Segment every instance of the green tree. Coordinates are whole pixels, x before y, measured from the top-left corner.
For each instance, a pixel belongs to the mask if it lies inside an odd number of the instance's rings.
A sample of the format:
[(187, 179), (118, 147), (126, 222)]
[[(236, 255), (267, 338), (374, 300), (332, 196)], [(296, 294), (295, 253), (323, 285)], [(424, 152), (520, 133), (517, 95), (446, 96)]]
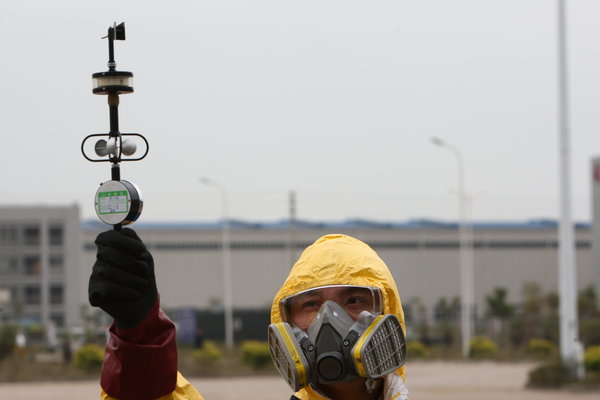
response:
[(545, 301), (546, 307), (549, 313), (558, 315), (559, 303), (559, 296), (557, 292), (549, 292), (545, 297)]
[(18, 329), (17, 325), (5, 324), (0, 324), (0, 360), (10, 355), (13, 351), (15, 347), (15, 340)]
[(579, 293), (578, 300), (578, 309), (580, 328), (580, 335), (583, 342), (586, 346), (600, 345), (600, 311), (598, 308), (598, 301), (596, 292), (593, 285), (589, 285)]
[(541, 337), (540, 324), (542, 320), (544, 307), (544, 297), (541, 289), (538, 283), (534, 282), (525, 282), (522, 291), (523, 295), (522, 312), (524, 327), (524, 338), (526, 342), (535, 337)]
[(486, 296), (487, 309), (488, 315), (492, 316), (501, 320), (505, 320), (513, 315), (514, 311), (514, 307), (507, 302), (507, 296), (508, 292), (507, 289), (500, 287), (496, 287), (491, 295)]
[(437, 302), (434, 308), (435, 312), (435, 321), (436, 319), (435, 334), (436, 340), (447, 346), (451, 346), (457, 343), (458, 329), (455, 322), (458, 318), (460, 314), (460, 301), (457, 296), (450, 301), (442, 297)]
[(544, 305), (545, 311), (541, 326), (542, 330), (541, 337), (549, 340), (558, 345), (559, 337), (559, 295), (555, 292), (550, 292), (544, 296)]
[(578, 313), (580, 319), (593, 318), (597, 316), (598, 312), (598, 304), (597, 297), (595, 289), (593, 285), (590, 285), (578, 293)]
[(449, 305), (449, 312), (451, 316), (453, 321), (457, 321), (459, 319), (461, 311), (461, 304), (460, 299), (458, 296), (454, 296), (456, 297), (453, 297)]
[(426, 308), (421, 299), (417, 297), (414, 297), (408, 300), (408, 308), (410, 309), (411, 319), (411, 323), (413, 326), (414, 332), (416, 332), (417, 339), (428, 345), (431, 343), (429, 328), (427, 321), (427, 313)]
[(493, 320), (498, 322), (499, 327), (494, 323), (494, 335), (500, 344), (506, 344), (507, 334), (507, 329), (506, 327), (508, 319), (514, 314), (514, 307), (508, 303), (507, 298), (508, 292), (506, 288), (500, 287), (496, 287), (492, 293), (486, 297), (487, 313)]

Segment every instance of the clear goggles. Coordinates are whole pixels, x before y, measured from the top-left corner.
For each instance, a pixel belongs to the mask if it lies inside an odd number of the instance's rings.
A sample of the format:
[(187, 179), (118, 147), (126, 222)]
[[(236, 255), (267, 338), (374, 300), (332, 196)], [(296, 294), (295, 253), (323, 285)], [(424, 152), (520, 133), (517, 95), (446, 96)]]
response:
[(281, 317), (283, 321), (288, 323), (293, 326), (297, 326), (305, 330), (309, 323), (318, 312), (320, 308), (325, 301), (333, 301), (339, 304), (355, 321), (362, 311), (367, 311), (375, 315), (381, 315), (383, 311), (383, 306), (382, 295), (380, 289), (375, 287), (350, 285), (328, 285), (309, 289), (289, 296), (281, 300), (280, 305)]

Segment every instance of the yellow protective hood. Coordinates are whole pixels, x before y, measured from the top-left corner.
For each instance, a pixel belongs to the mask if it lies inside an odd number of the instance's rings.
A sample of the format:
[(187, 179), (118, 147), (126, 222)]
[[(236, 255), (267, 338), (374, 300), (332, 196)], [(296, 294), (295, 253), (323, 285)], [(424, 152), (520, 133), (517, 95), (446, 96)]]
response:
[[(400, 298), (396, 284), (387, 266), (374, 250), (365, 243), (352, 237), (341, 234), (328, 234), (315, 241), (311, 246), (307, 247), (293, 267), (288, 277), (275, 296), (272, 304), (271, 315), (271, 323), (281, 323), (280, 301), (290, 295), (319, 286), (339, 284), (377, 287), (382, 291), (384, 314), (393, 314), (397, 316), (402, 325), (402, 329), (406, 332), (404, 317)], [(396, 371), (404, 378), (404, 366)]]

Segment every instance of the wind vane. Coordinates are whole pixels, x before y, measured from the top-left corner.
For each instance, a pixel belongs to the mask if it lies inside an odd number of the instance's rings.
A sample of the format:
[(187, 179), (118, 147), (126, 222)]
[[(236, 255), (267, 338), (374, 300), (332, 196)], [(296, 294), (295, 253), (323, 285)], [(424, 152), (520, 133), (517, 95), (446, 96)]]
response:
[[(125, 23), (115, 24), (107, 30), (109, 35), (102, 37), (108, 39), (109, 50), (108, 71), (93, 73), (93, 94), (108, 95), (110, 126), (110, 132), (88, 135), (82, 142), (81, 149), (83, 156), (91, 162), (111, 162), (111, 180), (101, 183), (94, 199), (96, 213), (103, 222), (114, 226), (114, 229), (119, 230), (121, 226), (130, 224), (137, 220), (141, 213), (143, 206), (143, 202), (140, 190), (135, 184), (125, 180), (121, 180), (120, 173), (120, 163), (126, 161), (140, 161), (148, 154), (149, 144), (145, 137), (137, 133), (120, 133), (119, 128), (118, 108), (120, 94), (133, 93), (133, 72), (116, 70), (116, 64), (114, 54), (114, 40), (125, 40)], [(93, 153), (98, 157), (88, 156), (90, 143), (86, 144), (89, 139), (103, 137), (93, 144)], [(145, 146), (145, 151), (140, 157), (134, 157), (138, 146), (138, 142), (143, 142)]]

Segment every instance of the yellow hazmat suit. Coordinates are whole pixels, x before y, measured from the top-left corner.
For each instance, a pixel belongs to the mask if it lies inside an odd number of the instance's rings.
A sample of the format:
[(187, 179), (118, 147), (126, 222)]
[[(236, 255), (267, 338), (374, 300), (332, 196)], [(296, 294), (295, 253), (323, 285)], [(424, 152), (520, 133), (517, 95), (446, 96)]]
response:
[[(290, 272), (289, 276), (277, 293), (272, 303), (271, 316), (271, 323), (277, 323), (282, 322), (280, 307), (281, 300), (289, 296), (308, 289), (328, 285), (355, 285), (375, 287), (380, 288), (383, 299), (383, 314), (396, 314), (405, 332), (406, 330), (401, 301), (395, 282), (388, 268), (381, 258), (365, 243), (352, 237), (340, 234), (331, 234), (322, 237), (306, 248)], [(294, 395), (303, 400), (320, 400), (324, 398), (310, 387), (305, 387)], [(395, 372), (404, 381), (404, 365)]]
[[(177, 381), (175, 390), (173, 392), (156, 400), (204, 400), (202, 396), (198, 392), (180, 373), (177, 373)], [(103, 390), (101, 390), (101, 400), (119, 400), (110, 396)]]

